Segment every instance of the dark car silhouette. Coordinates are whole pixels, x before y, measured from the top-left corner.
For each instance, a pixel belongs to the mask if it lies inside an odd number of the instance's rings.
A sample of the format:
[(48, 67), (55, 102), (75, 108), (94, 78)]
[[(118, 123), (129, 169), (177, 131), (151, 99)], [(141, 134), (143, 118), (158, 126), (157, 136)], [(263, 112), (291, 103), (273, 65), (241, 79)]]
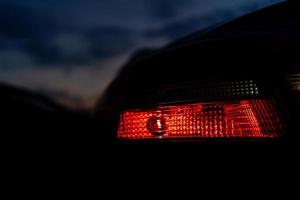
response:
[(0, 102), (3, 127), (10, 131), (17, 131), (15, 137), (21, 144), (23, 140), (37, 141), (40, 146), (58, 144), (81, 146), (86, 146), (90, 143), (102, 144), (139, 142), (146, 143), (187, 141), (188, 142), (200, 141), (215, 142), (243, 141), (252, 142), (256, 141), (272, 142), (280, 140), (287, 141), (293, 141), (297, 138), (299, 118), (300, 44), (300, 23), (299, 4), (295, 1), (289, 1), (272, 6), (242, 17), (229, 23), (208, 29), (179, 40), (161, 49), (147, 50), (137, 52), (124, 67), (99, 100), (96, 108), (92, 113), (71, 111), (38, 94), (4, 85), (0, 88), (2, 95)]
[[(244, 139), (248, 140), (274, 137), (279, 138), (293, 137), (297, 135), (299, 107), (297, 100), (299, 96), (299, 65), (300, 23), (299, 4), (295, 1), (281, 3), (245, 16), (231, 22), (196, 33), (175, 42), (159, 50), (147, 50), (137, 53), (123, 68), (99, 102), (97, 109), (98, 116), (103, 125), (102, 130), (109, 135), (114, 142), (137, 142), (186, 141), (202, 140), (209, 138), (225, 138), (229, 139), (236, 138), (240, 141)], [(201, 107), (202, 111), (196, 112), (197, 104)], [(253, 117), (245, 113), (254, 111)], [(232, 128), (228, 128), (228, 124), (234, 124)], [(257, 104), (262, 108), (254, 108)], [(186, 122), (182, 119), (190, 117)], [(247, 110), (248, 103), (251, 109)], [(181, 114), (186, 111), (190, 114)]]

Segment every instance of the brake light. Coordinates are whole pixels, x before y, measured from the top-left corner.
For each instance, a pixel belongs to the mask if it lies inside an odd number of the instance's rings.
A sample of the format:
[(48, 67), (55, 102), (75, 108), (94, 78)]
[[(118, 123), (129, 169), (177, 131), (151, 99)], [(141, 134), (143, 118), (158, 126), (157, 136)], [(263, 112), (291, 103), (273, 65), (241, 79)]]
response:
[(220, 137), (257, 138), (271, 138), (279, 135), (281, 128), (281, 123), (273, 105), (272, 101), (264, 99), (258, 99), (256, 100), (243, 100), (228, 102), (217, 102), (199, 103), (179, 105), (169, 106), (160, 106), (155, 108), (143, 110), (132, 110), (123, 112), (120, 118), (118, 132), (118, 139), (142, 139), (183, 138), (216, 138)]

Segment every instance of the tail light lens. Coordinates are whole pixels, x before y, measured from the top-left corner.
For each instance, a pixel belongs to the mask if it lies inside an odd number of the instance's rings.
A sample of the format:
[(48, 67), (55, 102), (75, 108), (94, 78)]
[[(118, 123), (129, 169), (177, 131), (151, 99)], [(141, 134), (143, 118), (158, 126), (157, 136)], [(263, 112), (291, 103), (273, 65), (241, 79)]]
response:
[(258, 98), (251, 100), (242, 100), (234, 101), (198, 103), (177, 105), (161, 106), (149, 109), (145, 109), (129, 110), (121, 113), (117, 135), (119, 139), (157, 139), (168, 138), (172, 139), (181, 138), (223, 138), (227, 137), (246, 138), (271, 138), (276, 137), (281, 133), (282, 126), (274, 105), (271, 100)]
[(300, 91), (300, 73), (298, 74), (293, 74), (288, 76), (288, 80), (291, 86), (293, 91)]
[(294, 73), (296, 74), (289, 75), (287, 79), (288, 79), (289, 84), (293, 94), (294, 94), (299, 105), (300, 103), (300, 73)]

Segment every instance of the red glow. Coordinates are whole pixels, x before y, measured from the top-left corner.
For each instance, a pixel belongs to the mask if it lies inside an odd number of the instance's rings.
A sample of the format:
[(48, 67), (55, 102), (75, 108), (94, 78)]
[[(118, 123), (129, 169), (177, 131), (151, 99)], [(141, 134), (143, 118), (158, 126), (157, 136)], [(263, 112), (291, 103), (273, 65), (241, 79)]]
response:
[(267, 100), (244, 100), (235, 102), (205, 103), (192, 104), (173, 106), (162, 106), (155, 109), (147, 110), (136, 110), (124, 112), (121, 116), (118, 132), (118, 138), (133, 139), (175, 138), (207, 138), (230, 137), (247, 137), (251, 138), (264, 137), (273, 137), (277, 136), (280, 124), (271, 102)]

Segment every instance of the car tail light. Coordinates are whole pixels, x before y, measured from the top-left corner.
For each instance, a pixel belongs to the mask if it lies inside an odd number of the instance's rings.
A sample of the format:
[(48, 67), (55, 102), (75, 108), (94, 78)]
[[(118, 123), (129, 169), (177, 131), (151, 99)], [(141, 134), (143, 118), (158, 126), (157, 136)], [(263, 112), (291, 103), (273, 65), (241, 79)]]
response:
[(293, 91), (300, 91), (300, 73), (298, 74), (293, 74), (288, 76), (288, 80), (291, 86)]
[(298, 104), (300, 104), (300, 73), (297, 73), (289, 75), (287, 79), (293, 94), (296, 96), (296, 101), (297, 99)]
[(280, 120), (275, 108), (274, 104), (271, 100), (262, 98), (257, 98), (249, 100), (223, 101), (211, 102), (204, 102), (175, 105), (158, 106), (150, 109), (137, 109), (125, 111), (121, 113), (117, 135), (119, 139), (158, 139), (195, 138), (225, 138), (229, 137), (242, 138), (271, 138), (276, 137), (280, 134), (282, 127)]

